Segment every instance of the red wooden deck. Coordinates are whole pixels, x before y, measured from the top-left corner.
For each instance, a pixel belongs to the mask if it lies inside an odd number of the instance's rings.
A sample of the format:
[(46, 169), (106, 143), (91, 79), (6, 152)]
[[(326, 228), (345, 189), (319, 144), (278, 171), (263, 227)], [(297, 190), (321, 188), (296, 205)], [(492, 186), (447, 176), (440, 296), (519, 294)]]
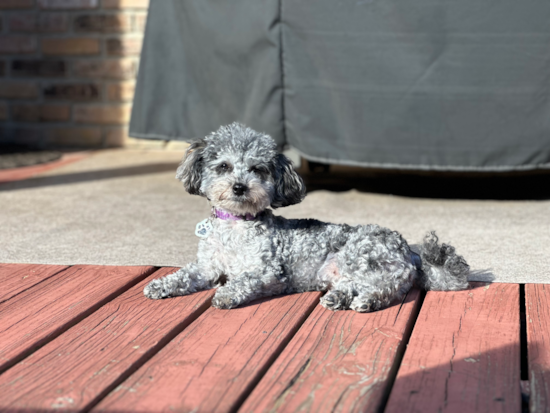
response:
[(61, 266), (0, 264), (0, 412), (90, 411), (95, 412), (154, 412), (161, 411), (202, 412), (437, 412), (509, 412), (550, 411), (550, 285), (475, 284), (471, 290), (458, 292), (410, 292), (402, 302), (378, 313), (327, 312), (318, 304), (320, 292), (268, 298), (234, 310), (220, 310), (210, 307), (212, 291), (158, 301), (147, 300), (141, 292), (148, 281), (175, 269), (151, 267)]

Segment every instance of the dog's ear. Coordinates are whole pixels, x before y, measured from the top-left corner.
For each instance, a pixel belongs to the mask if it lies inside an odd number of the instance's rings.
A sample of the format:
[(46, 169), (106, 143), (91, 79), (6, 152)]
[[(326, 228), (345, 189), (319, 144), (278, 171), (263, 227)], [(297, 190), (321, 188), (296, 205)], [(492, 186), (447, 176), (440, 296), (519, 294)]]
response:
[(304, 199), (306, 192), (305, 184), (300, 176), (295, 172), (289, 159), (282, 154), (277, 154), (273, 161), (273, 168), (275, 193), (270, 207), (275, 208), (287, 206), (299, 203)]
[(200, 188), (202, 179), (203, 163), (203, 153), (207, 143), (203, 140), (199, 140), (191, 143), (180, 165), (177, 170), (176, 178), (182, 182), (185, 190), (191, 194), (201, 195)]

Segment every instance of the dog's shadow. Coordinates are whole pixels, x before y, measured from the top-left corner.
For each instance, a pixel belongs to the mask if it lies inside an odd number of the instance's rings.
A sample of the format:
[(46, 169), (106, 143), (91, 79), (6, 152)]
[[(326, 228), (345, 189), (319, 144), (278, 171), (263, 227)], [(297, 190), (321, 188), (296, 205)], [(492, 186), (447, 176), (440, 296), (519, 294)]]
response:
[(496, 277), (490, 270), (491, 269), (481, 269), (479, 270), (471, 270), (468, 276), (468, 280), (470, 283), (472, 282), (491, 283), (495, 281)]
[[(246, 308), (252, 306), (257, 306), (270, 301), (286, 299), (286, 297), (302, 294), (307, 294), (314, 293), (316, 292), (308, 292), (304, 293), (291, 293), (266, 297), (256, 299), (252, 301), (242, 304), (235, 308)], [(320, 296), (325, 295), (323, 291)]]

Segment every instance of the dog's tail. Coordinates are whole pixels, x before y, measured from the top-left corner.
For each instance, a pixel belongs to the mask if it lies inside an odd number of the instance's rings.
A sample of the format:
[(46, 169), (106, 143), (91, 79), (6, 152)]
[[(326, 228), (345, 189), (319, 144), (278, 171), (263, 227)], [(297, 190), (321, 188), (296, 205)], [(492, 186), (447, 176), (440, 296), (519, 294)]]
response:
[(418, 273), (419, 276), (417, 280), (420, 287), (426, 290), (444, 291), (463, 290), (468, 288), (468, 283), (467, 278), (470, 268), (463, 257), (456, 254), (454, 247), (446, 244), (439, 244), (437, 235), (432, 231), (425, 236), (422, 246), (420, 248), (420, 261), (416, 255), (416, 267), (421, 269)]

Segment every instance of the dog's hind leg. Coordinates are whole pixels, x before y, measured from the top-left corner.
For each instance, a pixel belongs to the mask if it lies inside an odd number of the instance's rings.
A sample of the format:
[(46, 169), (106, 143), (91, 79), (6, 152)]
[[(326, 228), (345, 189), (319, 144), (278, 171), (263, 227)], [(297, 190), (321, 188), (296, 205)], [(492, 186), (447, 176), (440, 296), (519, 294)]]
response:
[(367, 312), (376, 311), (389, 306), (393, 302), (399, 300), (411, 288), (416, 272), (410, 254), (410, 249), (399, 233), (374, 225), (367, 225), (356, 229), (350, 236), (348, 241), (336, 255), (338, 264), (338, 272), (342, 277), (323, 298), (325, 302), (334, 297), (334, 291), (343, 290), (338, 285), (346, 279), (350, 287), (345, 291), (349, 291), (343, 306), (324, 306), (331, 309), (351, 309), (358, 312)]
[(196, 263), (191, 263), (176, 272), (165, 277), (153, 280), (144, 288), (144, 295), (151, 299), (157, 299), (174, 296), (181, 296), (203, 290), (212, 289), (215, 285), (215, 278), (207, 276), (200, 271)]

